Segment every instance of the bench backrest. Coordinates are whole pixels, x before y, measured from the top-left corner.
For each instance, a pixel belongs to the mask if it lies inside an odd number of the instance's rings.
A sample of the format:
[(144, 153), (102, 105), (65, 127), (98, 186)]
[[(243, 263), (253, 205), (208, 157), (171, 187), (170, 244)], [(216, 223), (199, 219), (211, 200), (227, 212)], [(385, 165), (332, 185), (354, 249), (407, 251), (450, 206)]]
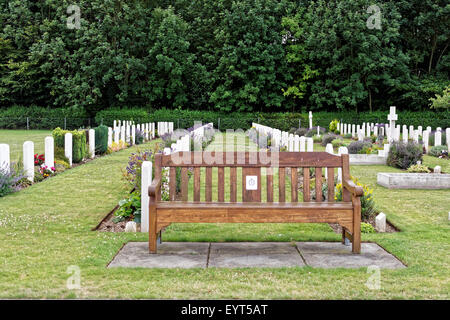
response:
[[(162, 168), (169, 167), (169, 200), (175, 201), (177, 192), (177, 167), (180, 181), (178, 185), (182, 201), (188, 201), (189, 167), (193, 172), (193, 201), (201, 201), (201, 181), (203, 177), (205, 189), (203, 202), (213, 202), (213, 189), (217, 188), (217, 202), (225, 202), (225, 187), (229, 188), (230, 193), (229, 202), (238, 202), (237, 192), (239, 183), (242, 187), (242, 202), (262, 202), (262, 196), (262, 168), (265, 168), (265, 176), (266, 202), (274, 202), (274, 189), (278, 189), (278, 202), (286, 202), (286, 169), (289, 168), (290, 202), (299, 202), (298, 195), (302, 190), (304, 202), (312, 201), (311, 192), (311, 186), (314, 185), (316, 203), (322, 201), (323, 168), (327, 172), (327, 201), (334, 202), (335, 192), (334, 182), (335, 176), (334, 168), (342, 168), (342, 178), (346, 180), (350, 178), (348, 155), (333, 155), (326, 152), (280, 152), (274, 153), (263, 151), (257, 152), (179, 152), (169, 155), (155, 154), (155, 177), (161, 177)], [(213, 170), (216, 166), (217, 170), (217, 186), (213, 184)], [(343, 194), (343, 201), (350, 201), (350, 194), (344, 189)], [(229, 168), (229, 179), (225, 179), (225, 168)], [(313, 168), (314, 180), (310, 175), (310, 168)], [(299, 174), (303, 176), (301, 185), (298, 180)], [(242, 174), (238, 173), (237, 168), (242, 168)], [(278, 182), (273, 180), (278, 175)]]

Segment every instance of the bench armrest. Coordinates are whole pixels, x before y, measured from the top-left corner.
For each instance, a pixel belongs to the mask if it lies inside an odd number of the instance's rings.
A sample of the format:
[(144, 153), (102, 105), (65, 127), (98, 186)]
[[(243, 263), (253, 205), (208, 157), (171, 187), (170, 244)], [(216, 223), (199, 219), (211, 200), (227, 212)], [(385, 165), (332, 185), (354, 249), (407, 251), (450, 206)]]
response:
[(344, 180), (343, 183), (343, 187), (352, 193), (353, 196), (359, 197), (363, 195), (364, 193), (363, 188), (359, 186), (358, 186), (351, 180)]
[(154, 199), (159, 192), (160, 192), (161, 186), (161, 178), (155, 178), (152, 182), (148, 189), (148, 193), (150, 197), (154, 197)]

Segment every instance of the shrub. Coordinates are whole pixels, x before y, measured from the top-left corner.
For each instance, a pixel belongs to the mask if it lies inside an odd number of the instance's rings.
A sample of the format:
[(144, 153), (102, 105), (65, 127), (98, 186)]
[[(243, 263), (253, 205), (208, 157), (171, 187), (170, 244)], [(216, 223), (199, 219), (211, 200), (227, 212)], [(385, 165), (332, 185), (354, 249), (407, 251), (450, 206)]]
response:
[(361, 233), (376, 233), (376, 231), (374, 227), (370, 224), (369, 223), (361, 222)]
[(448, 151), (448, 147), (443, 145), (438, 145), (440, 146), (435, 146), (430, 149), (429, 151), (429, 155), (436, 157), (438, 157), (442, 155), (443, 151)]
[(335, 133), (336, 133), (337, 130), (338, 132), (338, 127), (339, 121), (336, 119), (335, 119), (331, 121), (329, 125), (329, 131)]
[(85, 158), (87, 153), (86, 146), (86, 135), (84, 130), (79, 130), (81, 131), (75, 130), (71, 131), (62, 129), (58, 127), (53, 130), (52, 135), (54, 139), (55, 146), (64, 149), (65, 141), (65, 133), (72, 133), (72, 161), (75, 163), (81, 162)]
[(117, 143), (113, 141), (110, 148), (109, 146), (108, 149), (108, 153), (116, 152), (126, 148), (128, 147), (128, 144), (123, 141), (124, 140), (119, 140), (119, 142)]
[(348, 133), (344, 135), (343, 138), (347, 139), (351, 139), (352, 138), (352, 134), (350, 133)]
[(107, 152), (108, 148), (108, 127), (104, 125), (101, 125), (94, 129), (95, 131), (95, 152), (99, 154), (103, 154)]
[(366, 141), (356, 141), (352, 142), (347, 146), (349, 154), (359, 154), (364, 148), (368, 148), (371, 147), (371, 143)]
[(73, 142), (72, 146), (73, 148), (72, 152), (73, 156), (73, 159), (72, 159), (74, 163), (78, 163), (82, 161), (86, 156), (87, 155), (86, 144), (86, 135), (84, 131), (84, 130), (79, 131), (75, 130), (71, 132), (73, 137), (72, 136)]
[(401, 141), (392, 143), (390, 148), (387, 160), (387, 164), (390, 166), (403, 169), (406, 169), (413, 165), (422, 160), (423, 153), (422, 146), (418, 144), (413, 141), (410, 141), (406, 144)]
[(15, 164), (11, 163), (10, 166), (10, 170), (6, 170), (5, 168), (1, 167), (0, 168), (0, 197), (2, 197), (6, 195), (15, 191), (17, 186), (21, 180), (25, 177), (23, 171), (16, 166)]
[(55, 145), (54, 154), (55, 162), (59, 160), (62, 161), (66, 162), (67, 164), (69, 163), (69, 159), (65, 156), (65, 152), (64, 148), (63, 148), (56, 146)]
[(65, 171), (65, 170), (70, 168), (70, 167), (69, 163), (63, 160), (56, 159), (55, 162), (55, 171), (58, 173)]
[(135, 135), (135, 143), (138, 145), (143, 143), (144, 141), (144, 131), (140, 130), (136, 130)]
[(411, 165), (407, 170), (407, 172), (412, 173), (429, 173), (430, 171), (427, 166), (420, 164), (414, 164), (416, 165)]
[(332, 140), (332, 143), (331, 141), (333, 148), (338, 148), (344, 145), (344, 143), (342, 139), (337, 138), (337, 139)]
[(334, 134), (330, 133), (329, 134), (325, 134), (322, 139), (322, 146), (326, 146), (327, 144), (332, 142), (334, 140), (339, 138), (340, 137)]
[(299, 128), (293, 133), (299, 136), (305, 136), (307, 134), (308, 130), (307, 128)]
[(129, 186), (136, 188), (140, 193), (141, 185), (141, 177), (142, 163), (145, 161), (154, 161), (154, 152), (149, 150), (143, 151), (137, 150), (137, 153), (132, 153), (129, 157), (128, 164), (125, 171), (123, 171), (123, 175), (125, 180), (131, 185)]
[(313, 138), (313, 142), (316, 143), (321, 143), (323, 138), (321, 137), (323, 136), (314, 135)]
[(131, 194), (129, 198), (119, 201), (119, 209), (114, 213), (115, 217), (113, 219), (114, 222), (119, 222), (124, 220), (129, 217), (134, 218), (135, 222), (140, 223), (141, 213), (141, 197), (140, 190), (136, 190)]
[[(308, 130), (306, 134), (306, 137), (314, 137), (312, 136), (317, 135), (317, 127), (318, 129), (317, 125), (316, 127), (313, 127), (309, 129)], [(323, 135), (324, 134), (326, 130), (324, 128), (320, 127), (319, 127), (319, 131), (320, 135)]]
[[(371, 189), (366, 185), (359, 183), (357, 179), (353, 177), (350, 177), (356, 185), (362, 187), (364, 192), (360, 199), (361, 199), (361, 215), (362, 219), (366, 221), (370, 219), (376, 212), (375, 206), (375, 202), (373, 198), (373, 189)], [(342, 201), (343, 197), (343, 189), (342, 184), (336, 184), (335, 199), (337, 201)]]

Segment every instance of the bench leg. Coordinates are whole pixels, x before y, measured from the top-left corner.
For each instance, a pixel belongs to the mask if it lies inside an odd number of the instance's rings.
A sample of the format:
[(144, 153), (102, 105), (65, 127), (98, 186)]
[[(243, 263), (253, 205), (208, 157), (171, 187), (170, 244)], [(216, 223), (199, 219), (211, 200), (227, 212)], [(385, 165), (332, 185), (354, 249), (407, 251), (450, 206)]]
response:
[(341, 239), (342, 244), (345, 244), (345, 228), (342, 226), (341, 225), (342, 231), (342, 241)]
[(352, 201), (353, 203), (353, 232), (352, 251), (353, 253), (357, 253), (359, 254), (361, 250), (361, 202), (359, 197), (353, 197)]
[[(157, 230), (157, 223), (156, 212), (156, 208), (153, 209), (155, 210), (150, 210), (149, 215), (149, 251), (152, 255), (157, 253), (157, 235), (158, 237)], [(152, 209), (152, 207), (149, 208)]]

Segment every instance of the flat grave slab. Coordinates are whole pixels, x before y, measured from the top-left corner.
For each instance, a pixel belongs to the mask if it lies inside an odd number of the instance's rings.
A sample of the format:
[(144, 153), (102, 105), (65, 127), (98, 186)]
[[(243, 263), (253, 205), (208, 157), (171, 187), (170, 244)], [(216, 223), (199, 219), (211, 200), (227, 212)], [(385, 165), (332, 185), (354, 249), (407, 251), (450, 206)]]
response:
[(134, 268), (138, 267), (147, 268), (225, 268), (266, 267), (274, 268), (283, 267), (299, 267), (308, 266), (320, 268), (358, 268), (372, 266), (389, 269), (406, 268), (395, 256), (387, 252), (375, 243), (362, 243), (361, 254), (353, 254), (350, 246), (346, 246), (338, 242), (232, 242), (225, 243), (189, 242), (164, 242), (158, 246), (158, 254), (149, 254), (147, 242), (129, 242), (121, 249), (108, 266), (108, 268), (121, 267)]

